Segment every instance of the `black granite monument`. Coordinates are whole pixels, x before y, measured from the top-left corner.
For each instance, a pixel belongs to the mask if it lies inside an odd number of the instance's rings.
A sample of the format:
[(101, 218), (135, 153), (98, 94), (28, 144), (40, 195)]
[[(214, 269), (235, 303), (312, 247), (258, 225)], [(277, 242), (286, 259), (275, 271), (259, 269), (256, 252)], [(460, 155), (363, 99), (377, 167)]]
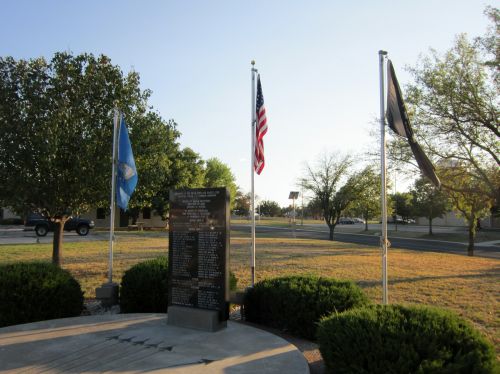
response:
[(229, 315), (229, 196), (227, 188), (207, 188), (203, 189), (193, 189), (171, 190), (170, 195), (168, 301), (168, 324), (210, 331), (215, 331), (225, 326)]

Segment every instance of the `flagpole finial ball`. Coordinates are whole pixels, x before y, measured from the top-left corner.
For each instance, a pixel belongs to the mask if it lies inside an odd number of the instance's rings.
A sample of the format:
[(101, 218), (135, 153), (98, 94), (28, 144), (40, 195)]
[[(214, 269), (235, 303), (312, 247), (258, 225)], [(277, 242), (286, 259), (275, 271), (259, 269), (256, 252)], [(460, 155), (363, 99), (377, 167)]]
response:
[(255, 60), (252, 60), (251, 63), (252, 66), (256, 65), (255, 64)]

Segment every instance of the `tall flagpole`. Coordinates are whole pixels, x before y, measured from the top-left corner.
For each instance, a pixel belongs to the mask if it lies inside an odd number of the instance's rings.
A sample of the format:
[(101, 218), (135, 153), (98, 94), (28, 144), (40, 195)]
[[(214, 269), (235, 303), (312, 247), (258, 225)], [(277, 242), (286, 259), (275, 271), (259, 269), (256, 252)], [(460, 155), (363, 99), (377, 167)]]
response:
[(113, 262), (114, 231), (115, 211), (115, 193), (116, 185), (117, 151), (117, 143), (119, 120), (120, 115), (117, 108), (115, 108), (114, 113), (113, 130), (112, 171), (112, 183), (110, 205), (110, 225), (109, 248), (109, 258), (108, 277), (108, 281), (111, 285), (112, 282)]
[(251, 71), (251, 132), (251, 155), (250, 159), (251, 167), (251, 206), (250, 210), (251, 218), (251, 286), (253, 287), (255, 283), (255, 215), (254, 211), (255, 207), (254, 178), (254, 168), (255, 150), (256, 118), (256, 104), (255, 81), (255, 74), (258, 70), (254, 68), (255, 62), (254, 60), (250, 61), (252, 66)]
[(384, 88), (384, 62), (388, 52), (380, 50), (379, 52), (380, 82), (380, 117), (381, 139), (381, 193), (382, 227), (381, 237), (382, 257), (382, 276), (383, 296), (382, 301), (384, 305), (388, 304), (387, 265), (387, 249), (388, 245), (387, 232), (387, 210), (386, 187), (386, 151), (385, 128)]

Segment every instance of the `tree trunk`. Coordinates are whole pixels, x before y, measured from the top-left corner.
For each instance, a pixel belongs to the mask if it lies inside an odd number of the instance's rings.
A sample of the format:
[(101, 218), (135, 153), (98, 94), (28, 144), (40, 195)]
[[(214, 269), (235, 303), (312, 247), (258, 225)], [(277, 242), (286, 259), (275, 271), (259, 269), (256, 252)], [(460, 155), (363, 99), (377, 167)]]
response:
[(55, 222), (55, 229), (53, 239), (53, 244), (52, 263), (57, 266), (61, 266), (62, 260), (63, 239), (64, 231), (64, 225), (67, 219), (60, 219)]
[(474, 254), (474, 245), (476, 233), (476, 220), (473, 216), (473, 219), (469, 220), (469, 225), (468, 229), (469, 237), (468, 252), (468, 256), (473, 256)]
[(432, 216), (429, 216), (429, 235), (433, 235), (432, 226)]
[(363, 217), (365, 221), (365, 230), (363, 231), (368, 231), (368, 214), (364, 214), (366, 215)]
[(334, 233), (335, 225), (330, 225), (330, 224), (328, 225), (329, 229), (329, 240), (333, 241), (334, 239)]

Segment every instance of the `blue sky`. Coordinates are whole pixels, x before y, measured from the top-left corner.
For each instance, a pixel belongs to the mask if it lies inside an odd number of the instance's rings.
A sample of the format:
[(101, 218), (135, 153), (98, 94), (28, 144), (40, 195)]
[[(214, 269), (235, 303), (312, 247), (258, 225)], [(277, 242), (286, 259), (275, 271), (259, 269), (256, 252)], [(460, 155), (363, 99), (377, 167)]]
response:
[(495, 5), (493, 1), (470, 0), (372, 1), (198, 1), (126, 1), (18, 0), (2, 2), (0, 55), (27, 58), (42, 56), (50, 59), (54, 52), (65, 50), (107, 55), (126, 72), (133, 69), (140, 73), (142, 87), (154, 91), (150, 102), (165, 119), (175, 118), (182, 134), (181, 144), (192, 148), (204, 158), (217, 157), (231, 167), (241, 188), (248, 192), (250, 188), (250, 60), (255, 59), (261, 76), (268, 119), (269, 131), (265, 138), (266, 167), (260, 176), (256, 176), (256, 192), (261, 198), (275, 200), (283, 205), (288, 204), (288, 191), (296, 189), (296, 180), (302, 175), (305, 162), (314, 162), (320, 152), (342, 152), (357, 155), (375, 145), (368, 134), (379, 111), (378, 50), (387, 50), (403, 86), (411, 79), (403, 67), (416, 64), (419, 55), (428, 53), (430, 47), (442, 52), (451, 47), (456, 34), (465, 32), (471, 37), (483, 35), (489, 22), (483, 14), (486, 5)]

